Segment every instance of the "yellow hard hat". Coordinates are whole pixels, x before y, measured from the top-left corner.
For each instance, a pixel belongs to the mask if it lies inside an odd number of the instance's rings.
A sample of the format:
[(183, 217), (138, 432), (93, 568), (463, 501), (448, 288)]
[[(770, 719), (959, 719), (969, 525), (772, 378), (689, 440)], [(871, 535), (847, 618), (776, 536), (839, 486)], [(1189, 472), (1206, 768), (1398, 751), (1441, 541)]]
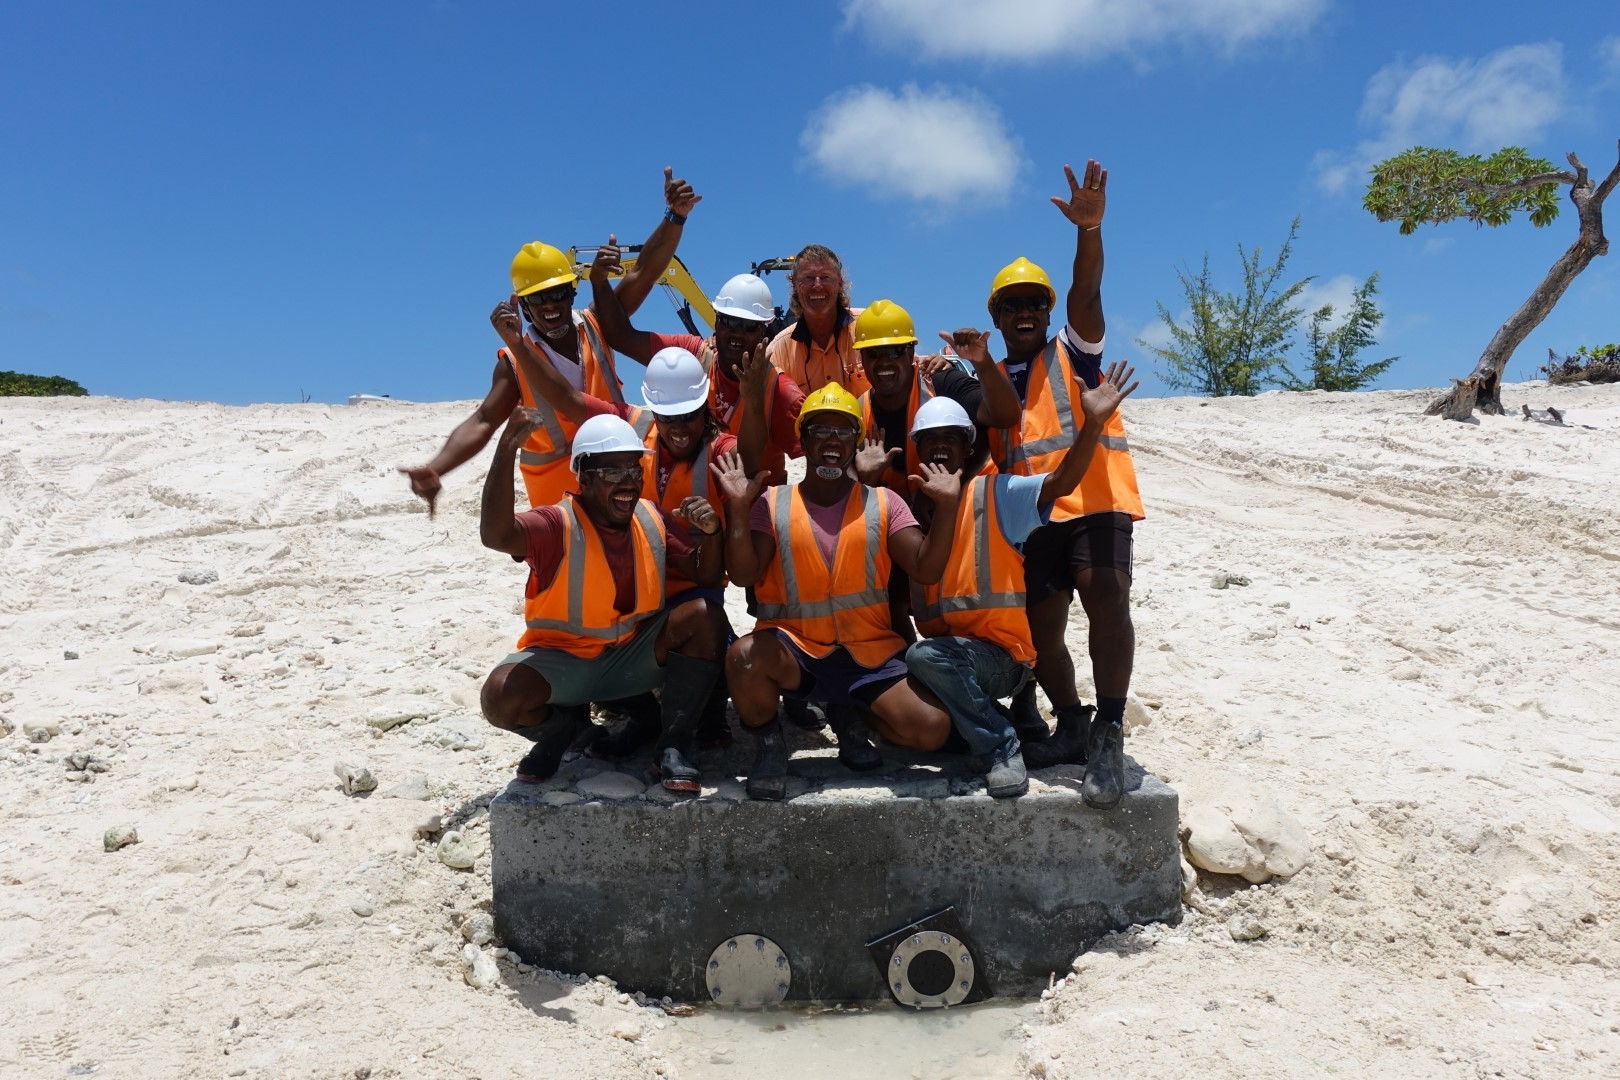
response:
[(512, 260), (511, 277), (514, 294), (524, 296), (559, 285), (575, 283), (578, 279), (567, 256), (555, 247), (536, 241), (524, 245)]
[(917, 342), (913, 320), (907, 311), (890, 300), (882, 299), (873, 302), (865, 308), (855, 320), (853, 334), (853, 348), (860, 349), (879, 346), (913, 344)]
[(864, 425), (864, 414), (856, 397), (834, 380), (825, 384), (805, 397), (798, 419), (797, 430), (801, 435), (806, 418), (817, 412), (838, 412), (854, 418), (858, 427)]
[(987, 304), (993, 310), (997, 294), (1006, 287), (1019, 284), (1036, 284), (1045, 289), (1053, 306), (1057, 305), (1057, 295), (1046, 270), (1021, 256), (1013, 262), (1002, 268), (995, 276)]

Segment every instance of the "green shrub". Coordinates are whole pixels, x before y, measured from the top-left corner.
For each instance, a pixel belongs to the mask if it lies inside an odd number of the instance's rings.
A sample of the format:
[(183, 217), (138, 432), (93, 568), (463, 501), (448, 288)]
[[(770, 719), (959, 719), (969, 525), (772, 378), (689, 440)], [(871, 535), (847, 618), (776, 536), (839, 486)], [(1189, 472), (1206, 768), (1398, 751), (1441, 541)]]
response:
[(0, 396), (86, 396), (89, 392), (76, 381), (59, 376), (42, 376), (9, 371), (0, 371)]
[(1589, 349), (1586, 345), (1579, 347), (1575, 353), (1560, 357), (1552, 350), (1548, 350), (1548, 362), (1539, 370), (1552, 384), (1565, 384), (1578, 382), (1607, 383), (1620, 382), (1620, 344), (1608, 344)]

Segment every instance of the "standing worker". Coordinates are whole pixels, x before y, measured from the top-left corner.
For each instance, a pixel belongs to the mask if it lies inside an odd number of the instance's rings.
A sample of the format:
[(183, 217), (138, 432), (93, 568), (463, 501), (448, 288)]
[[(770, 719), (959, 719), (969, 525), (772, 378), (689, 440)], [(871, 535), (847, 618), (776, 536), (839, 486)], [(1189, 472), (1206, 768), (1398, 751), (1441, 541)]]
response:
[[(531, 505), (553, 505), (569, 487), (568, 448), (575, 426), (556, 416), (523, 380), (506, 348), (500, 349), (486, 398), (451, 434), (441, 451), (425, 465), (399, 469), (409, 477), (412, 491), (427, 502), (431, 517), (444, 475), (479, 453), (519, 403), (537, 411), (540, 421), (520, 455), (520, 465)], [(604, 341), (593, 310), (573, 311), (577, 277), (566, 255), (556, 247), (536, 241), (523, 246), (511, 262), (512, 287), (528, 325), (527, 339), (548, 355), (572, 385), (606, 400), (624, 401), (612, 353)], [(701, 199), (684, 179), (672, 178), (672, 168), (664, 167), (666, 212), (643, 246), (642, 257), (618, 286), (618, 298), (627, 311), (638, 309), (672, 258), (687, 215)]]
[(775, 366), (795, 382), (807, 396), (830, 382), (837, 382), (857, 397), (869, 387), (853, 351), (853, 321), (860, 312), (852, 307), (841, 261), (830, 248), (812, 243), (799, 251), (789, 278), (791, 287), (790, 312), (796, 318), (771, 341), (769, 356)]
[[(1035, 676), (1055, 707), (1059, 725), (1050, 739), (1030, 746), (1025, 761), (1033, 769), (1060, 762), (1086, 762), (1082, 798), (1095, 808), (1113, 808), (1124, 793), (1123, 716), (1133, 668), (1135, 637), (1130, 608), (1133, 522), (1144, 516), (1123, 422), (1116, 411), (1107, 421), (1078, 489), (1056, 500), (1048, 523), (1031, 534), (1024, 548), (1028, 620), (1036, 653)], [(992, 455), (1000, 471), (1030, 475), (1053, 471), (1077, 436), (1075, 410), (1085, 388), (1100, 385), (1105, 326), (1100, 290), (1104, 259), (1100, 230), (1105, 210), (1107, 173), (1094, 159), (1086, 164), (1083, 185), (1066, 164), (1070, 196), (1051, 200), (1076, 229), (1076, 243), (1064, 330), (1048, 338), (1049, 320), (1057, 296), (1046, 271), (1022, 257), (1002, 269), (993, 279), (987, 307), (1007, 349), (1004, 367), (1024, 406), (1019, 427), (991, 433)], [(1097, 697), (1096, 714), (1087, 725), (1064, 636), (1073, 597), (1077, 592), (1089, 623), (1088, 646)], [(1014, 713), (1034, 711), (1031, 685), (1014, 702)]]

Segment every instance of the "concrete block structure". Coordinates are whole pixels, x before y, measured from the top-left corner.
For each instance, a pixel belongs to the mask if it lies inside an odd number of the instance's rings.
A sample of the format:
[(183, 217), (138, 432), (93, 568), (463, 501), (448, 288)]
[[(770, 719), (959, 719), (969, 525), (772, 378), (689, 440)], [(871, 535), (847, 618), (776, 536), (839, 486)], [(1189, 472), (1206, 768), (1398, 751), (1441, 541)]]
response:
[(495, 927), (503, 942), (529, 962), (558, 970), (609, 975), (623, 987), (694, 1002), (711, 998), (705, 970), (716, 947), (738, 935), (761, 935), (781, 948), (792, 974), (782, 976), (787, 1000), (862, 1000), (886, 997), (886, 987), (866, 943), (952, 907), (992, 994), (1034, 995), (1104, 934), (1138, 923), (1179, 921), (1181, 876), (1176, 793), (1132, 764), (1133, 779), (1122, 803), (1110, 812), (1091, 810), (1079, 798), (1081, 769), (1060, 766), (1034, 775), (1030, 795), (1009, 801), (988, 798), (980, 780), (947, 768), (909, 765), (877, 777), (850, 775), (829, 757), (795, 757), (787, 802), (748, 802), (736, 775), (707, 776), (702, 796), (675, 801), (630, 768), (576, 760), (545, 786), (512, 783), (490, 806)]

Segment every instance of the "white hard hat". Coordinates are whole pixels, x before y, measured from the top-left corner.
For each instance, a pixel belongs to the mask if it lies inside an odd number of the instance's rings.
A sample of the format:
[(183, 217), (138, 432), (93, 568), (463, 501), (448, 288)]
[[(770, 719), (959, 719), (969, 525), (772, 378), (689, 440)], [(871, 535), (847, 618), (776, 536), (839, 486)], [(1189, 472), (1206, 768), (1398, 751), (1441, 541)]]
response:
[(668, 347), (658, 351), (648, 361), (643, 383), (643, 397), (648, 408), (659, 416), (678, 416), (690, 413), (702, 406), (708, 399), (710, 383), (701, 363), (690, 351), (677, 347)]
[(774, 300), (768, 285), (764, 280), (753, 274), (739, 274), (729, 279), (713, 298), (712, 303), (717, 313), (760, 322), (770, 322), (775, 316)]
[(975, 425), (963, 407), (956, 400), (943, 396), (935, 396), (922, 404), (918, 409), (909, 432), (913, 440), (923, 430), (953, 427), (963, 429), (970, 441), (976, 437)]
[(575, 434), (571, 448), (570, 468), (577, 475), (581, 458), (590, 455), (632, 451), (640, 453), (650, 452), (630, 424), (616, 414), (604, 413), (591, 416), (581, 424)]

